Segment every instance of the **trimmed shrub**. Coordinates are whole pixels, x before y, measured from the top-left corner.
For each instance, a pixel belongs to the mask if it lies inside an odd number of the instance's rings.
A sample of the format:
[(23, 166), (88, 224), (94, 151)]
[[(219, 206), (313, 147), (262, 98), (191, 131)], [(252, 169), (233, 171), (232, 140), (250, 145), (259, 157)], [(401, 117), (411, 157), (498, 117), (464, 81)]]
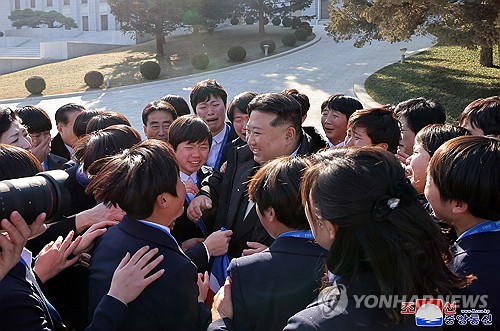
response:
[(300, 41), (305, 41), (307, 38), (309, 34), (308, 33), (304, 28), (298, 28), (294, 33), (297, 40)]
[(42, 92), (46, 87), (46, 83), (44, 79), (42, 77), (38, 76), (32, 76), (25, 81), (25, 86), (28, 91), (32, 94), (37, 95), (37, 94), (41, 94)]
[(281, 23), (281, 19), (278, 17), (274, 17), (272, 20), (272, 24), (275, 26), (279, 26)]
[(287, 17), (286, 17), (282, 19), (282, 25), (285, 27), (290, 27), (291, 25), (291, 19)]
[(294, 33), (292, 32), (288, 33), (287, 33), (282, 37), (282, 41), (285, 46), (293, 47), (296, 43), (297, 39)]
[(276, 45), (274, 41), (270, 39), (266, 39), (260, 42), (260, 47), (263, 53), (265, 53), (264, 45), (269, 45), (268, 52), (269, 54), (274, 52), (276, 48)]
[(152, 61), (146, 61), (141, 65), (140, 70), (141, 75), (146, 79), (150, 80), (154, 80), (158, 78), (160, 74), (161, 70), (161, 69), (160, 65), (156, 62)]
[(208, 67), (209, 61), (208, 55), (203, 53), (204, 54), (200, 53), (194, 55), (191, 60), (191, 63), (195, 69), (200, 70), (206, 69)]
[(234, 25), (238, 25), (239, 23), (239, 19), (236, 17), (232, 17), (230, 21), (231, 24)]
[(244, 47), (240, 46), (233, 46), (228, 50), (227, 54), (229, 58), (232, 62), (240, 62), (244, 60), (246, 56), (246, 51)]
[(92, 88), (99, 88), (104, 82), (104, 76), (98, 71), (89, 71), (89, 72), (85, 74), (84, 79), (85, 84), (89, 87)]
[(256, 19), (252, 16), (247, 16), (245, 19), (246, 24), (250, 25), (254, 24), (255, 20)]
[(300, 19), (301, 18), (295, 17), (291, 19), (291, 25), (292, 29), (298, 29), (301, 23), (302, 23)]
[(313, 30), (311, 26), (308, 22), (302, 22), (299, 27), (300, 28), (304, 28), (308, 33), (308, 35), (311, 35)]
[(265, 17), (263, 19), (264, 25), (267, 25), (269, 22), (269, 18)]

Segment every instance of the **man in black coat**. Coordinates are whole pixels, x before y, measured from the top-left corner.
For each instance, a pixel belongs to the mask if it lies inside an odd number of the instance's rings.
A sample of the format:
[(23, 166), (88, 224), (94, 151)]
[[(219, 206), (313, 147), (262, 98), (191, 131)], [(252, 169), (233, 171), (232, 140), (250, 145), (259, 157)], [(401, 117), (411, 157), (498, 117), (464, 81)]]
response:
[(260, 166), (278, 157), (288, 155), (305, 155), (316, 151), (321, 147), (312, 145), (310, 137), (304, 133), (301, 127), (301, 117), (300, 104), (292, 98), (280, 93), (270, 93), (257, 96), (248, 106), (250, 116), (247, 126), (247, 145), (238, 148), (234, 154), (228, 156), (227, 168), (224, 175), (216, 172), (205, 180), (200, 191), (190, 204), (187, 214), (190, 219), (195, 220), (202, 216), (202, 211), (212, 208), (218, 209), (215, 221), (215, 229), (222, 227), (233, 230), (233, 235), (230, 241), (228, 255), (232, 258), (259, 252), (268, 247), (273, 240), (259, 222), (254, 204), (249, 201), (246, 189), (247, 182)]
[(69, 160), (75, 143), (77, 138), (73, 130), (73, 125), (78, 115), (86, 109), (82, 106), (77, 104), (70, 103), (62, 106), (56, 111), (55, 118), (58, 134), (52, 139), (51, 146), (51, 152), (54, 154)]

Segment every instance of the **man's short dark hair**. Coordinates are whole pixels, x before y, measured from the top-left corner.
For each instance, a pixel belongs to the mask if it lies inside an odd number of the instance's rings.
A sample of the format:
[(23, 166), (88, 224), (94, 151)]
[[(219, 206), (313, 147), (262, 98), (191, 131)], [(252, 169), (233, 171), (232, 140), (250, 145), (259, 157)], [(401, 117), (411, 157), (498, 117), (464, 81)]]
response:
[(21, 119), (29, 134), (44, 132), (52, 130), (52, 124), (50, 118), (46, 112), (41, 108), (36, 106), (28, 105), (15, 110), (17, 114)]
[(446, 113), (444, 107), (439, 102), (432, 100), (428, 100), (421, 97), (419, 98), (413, 98), (399, 103), (394, 109), (394, 111), (398, 120), (404, 119), (408, 126), (408, 128), (416, 134), (424, 127), (430, 124), (444, 124), (446, 120)]
[(342, 95), (344, 94), (334, 94), (329, 97), (326, 102), (324, 106), (322, 105), (321, 111), (323, 111), (325, 107), (330, 110), (337, 111), (345, 115), (347, 119), (357, 110), (363, 109), (363, 106), (359, 100), (353, 97)]
[(298, 137), (301, 135), (302, 129), (301, 125), (302, 121), (301, 104), (291, 97), (281, 93), (267, 93), (265, 94), (261, 94), (255, 97), (249, 104), (247, 109), (250, 116), (252, 111), (257, 111), (277, 115), (277, 117), (271, 122), (271, 126), (275, 127), (287, 124), (295, 128)]
[(126, 116), (121, 113), (116, 112), (112, 111), (103, 111), (98, 114), (90, 119), (87, 124), (86, 131), (87, 134), (98, 131), (113, 125), (123, 125), (132, 126)]
[(180, 143), (184, 142), (193, 143), (200, 143), (207, 140), (210, 148), (212, 141), (212, 135), (208, 126), (203, 120), (198, 117), (194, 115), (185, 115), (176, 119), (171, 125), (169, 129), (168, 136), (168, 140), (174, 150), (176, 150)]
[(80, 105), (73, 103), (69, 103), (62, 106), (58, 109), (57, 110), (55, 114), (55, 118), (56, 124), (62, 123), (67, 125), (68, 121), (68, 114), (72, 112), (81, 112), (87, 109), (81, 105)]
[(348, 130), (357, 127), (364, 128), (368, 136), (374, 145), (382, 143), (387, 143), (389, 152), (396, 153), (400, 138), (401, 132), (398, 121), (391, 110), (386, 108), (369, 108), (367, 109), (359, 110), (355, 112), (350, 116), (348, 124)]
[(91, 118), (96, 116), (103, 112), (102, 110), (90, 109), (91, 110), (86, 110), (81, 112), (76, 118), (73, 127), (73, 132), (75, 136), (79, 138), (86, 134), (87, 126), (87, 125)]
[(244, 114), (248, 114), (247, 109), (248, 105), (253, 98), (259, 94), (255, 92), (242, 92), (234, 97), (230, 103), (227, 108), (227, 114), (230, 121), (233, 122), (234, 120), (234, 112), (236, 108), (239, 111)]
[(469, 212), (475, 217), (491, 220), (500, 220), (500, 187), (499, 183), (500, 175), (499, 161), (500, 157), (500, 139), (492, 137), (474, 136), (462, 136), (448, 141), (439, 148), (429, 162), (428, 174), (432, 179), (443, 201), (461, 201), (467, 203)]
[(191, 112), (188, 104), (184, 98), (178, 95), (170, 94), (169, 94), (165, 96), (160, 99), (164, 101), (171, 104), (174, 108), (177, 114), (177, 116), (189, 115)]
[(225, 108), (227, 103), (227, 93), (223, 87), (215, 80), (211, 80), (207, 79), (196, 83), (190, 93), (190, 101), (192, 109), (196, 114), (196, 108), (197, 104), (208, 101), (210, 98), (212, 96), (221, 98)]
[(165, 193), (177, 197), (176, 187), (179, 174), (179, 170), (173, 149), (165, 142), (155, 139), (148, 139), (124, 151), (120, 154), (94, 162), (88, 172), (98, 173), (87, 187), (86, 192), (93, 193), (97, 201), (101, 201), (108, 205), (119, 205), (130, 217), (140, 220), (148, 218), (153, 212), (156, 200), (160, 194)]
[(493, 96), (487, 98), (475, 100), (468, 105), (460, 115), (459, 120), (460, 125), (463, 125), (465, 120), (469, 121), (472, 127), (476, 127), (481, 129), (485, 135), (500, 135), (500, 96)]
[(286, 89), (281, 92), (282, 93), (289, 96), (290, 96), (300, 103), (301, 107), (301, 111), (302, 117), (306, 116), (310, 108), (310, 104), (308, 96), (305, 94), (301, 93), (296, 89)]
[(417, 143), (432, 157), (436, 150), (443, 144), (447, 141), (460, 136), (470, 135), (470, 132), (464, 128), (458, 126), (454, 126), (449, 124), (431, 124), (421, 129), (415, 137), (415, 143)]
[(155, 111), (163, 111), (171, 115), (173, 120), (177, 119), (179, 115), (173, 105), (161, 99), (159, 99), (152, 102), (151, 102), (146, 105), (142, 112), (142, 120), (144, 125), (147, 125), (148, 118), (151, 113)]
[(250, 199), (257, 204), (261, 214), (270, 207), (274, 209), (277, 219), (283, 224), (292, 229), (310, 229), (301, 200), (301, 194), (300, 185), (303, 171), (307, 168), (309, 164), (306, 158), (285, 156), (272, 160), (259, 169), (249, 182), (248, 189)]
[(20, 118), (18, 117), (16, 113), (9, 108), (4, 108), (0, 107), (0, 138), (3, 134), (3, 133), (9, 130), (11, 126), (14, 121), (22, 122)]

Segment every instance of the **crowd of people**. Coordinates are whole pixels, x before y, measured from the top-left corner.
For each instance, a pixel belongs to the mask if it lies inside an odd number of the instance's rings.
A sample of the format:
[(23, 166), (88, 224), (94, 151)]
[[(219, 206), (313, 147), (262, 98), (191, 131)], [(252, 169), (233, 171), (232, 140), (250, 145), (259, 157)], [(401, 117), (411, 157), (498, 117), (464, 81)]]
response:
[[(500, 273), (500, 96), (473, 100), (458, 117), (459, 126), (447, 124), (446, 111), (437, 101), (417, 98), (378, 108), (366, 108), (354, 97), (333, 93), (319, 108), (323, 133), (313, 127), (302, 126), (310, 107), (308, 96), (294, 89), (271, 93), (241, 92), (229, 102), (226, 91), (216, 80), (196, 82), (187, 101), (174, 94), (148, 103), (141, 112), (145, 141), (122, 113), (84, 108), (77, 104), (64, 104), (54, 113), (58, 134), (51, 139), (52, 120), (41, 107), (0, 108), (0, 181), (33, 176), (40, 172), (57, 169), (66, 172), (64, 187), (70, 194), (60, 216), (45, 225), (45, 212), (30, 221), (15, 211), (0, 222), (0, 330), (9, 330), (353, 330), (416, 330), (415, 314), (403, 313), (402, 303), (371, 306), (360, 304), (359, 296), (418, 298), (437, 298), (453, 295), (485, 298), (483, 307), (453, 301), (454, 316), (441, 324), (446, 328), (475, 328), (500, 329), (500, 291), (495, 277)], [(478, 322), (475, 317), (458, 318), (461, 309), (486, 309)]]

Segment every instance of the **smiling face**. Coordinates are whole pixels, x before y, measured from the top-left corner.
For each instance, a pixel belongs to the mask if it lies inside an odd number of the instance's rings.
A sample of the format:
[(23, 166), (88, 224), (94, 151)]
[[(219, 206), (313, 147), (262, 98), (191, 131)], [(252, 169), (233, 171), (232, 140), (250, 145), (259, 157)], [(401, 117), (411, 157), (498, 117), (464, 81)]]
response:
[(325, 134), (332, 145), (337, 145), (345, 139), (347, 127), (347, 116), (344, 114), (338, 111), (325, 108), (322, 112), (321, 123), (323, 127)]
[(365, 128), (361, 127), (357, 127), (355, 126), (348, 129), (347, 128), (347, 133), (345, 139), (345, 145), (348, 146), (355, 146), (359, 147), (368, 146), (373, 146), (372, 141), (370, 137), (368, 135)]
[(251, 113), (247, 126), (247, 143), (254, 155), (254, 159), (258, 164), (263, 164), (280, 156), (291, 154), (294, 150), (292, 145), (294, 141), (294, 129), (286, 125), (271, 126), (272, 121), (276, 119), (277, 115), (254, 110)]
[(168, 130), (173, 121), (172, 114), (166, 111), (160, 110), (156, 110), (149, 114), (147, 119), (147, 123), (144, 127), (144, 133), (148, 139), (156, 139), (168, 142)]
[(207, 139), (202, 142), (198, 142), (192, 143), (185, 141), (180, 143), (175, 151), (180, 170), (186, 175), (190, 175), (195, 172), (198, 171), (207, 160), (208, 158), (210, 147)]
[(233, 113), (233, 127), (239, 138), (246, 142), (246, 126), (249, 119), (248, 115), (242, 112), (241, 112), (236, 108)]
[(223, 130), (225, 123), (225, 106), (223, 101), (221, 97), (211, 95), (209, 99), (203, 102), (197, 103), (195, 110), (196, 115), (203, 119), (210, 129), (213, 136), (217, 135), (219, 133)]
[(28, 134), (28, 133), (23, 125), (17, 121), (13, 121), (9, 129), (0, 135), (0, 143), (6, 144), (22, 148), (26, 150), (30, 151), (32, 147), (32, 143), (31, 139)]
[(408, 157), (406, 161), (406, 170), (407, 176), (410, 181), (419, 194), (423, 193), (424, 191), (426, 180), (426, 172), (430, 159), (430, 154), (418, 143), (414, 145), (413, 150), (413, 154)]

